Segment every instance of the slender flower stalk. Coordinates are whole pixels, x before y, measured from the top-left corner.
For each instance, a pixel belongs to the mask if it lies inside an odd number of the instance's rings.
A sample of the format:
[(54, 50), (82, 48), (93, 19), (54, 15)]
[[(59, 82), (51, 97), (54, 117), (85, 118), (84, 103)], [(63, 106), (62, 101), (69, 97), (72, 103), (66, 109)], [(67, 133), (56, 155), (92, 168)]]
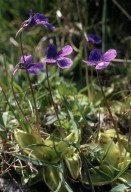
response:
[(11, 81), (11, 86), (13, 95), (16, 103), (24, 118), (26, 122), (30, 127), (32, 130), (32, 128), (29, 121), (25, 115), (22, 109), (16, 96), (13, 84), (13, 80), (16, 73), (19, 69), (19, 66), (17, 65), (14, 70), (12, 74)]
[(112, 113), (109, 106), (104, 92), (100, 79), (98, 71), (96, 70), (98, 80), (102, 95), (103, 95), (104, 101), (106, 106), (111, 119), (114, 126), (114, 128), (116, 132), (118, 143), (120, 138), (119, 136), (119, 132), (117, 127), (116, 122), (113, 117)]
[(31, 92), (33, 100), (35, 113), (36, 117), (36, 122), (37, 134), (41, 134), (40, 133), (39, 118), (38, 113), (36, 102), (34, 93), (30, 78), (28, 71), (26, 67), (26, 63), (23, 51), (22, 40), (22, 34), (20, 34), (20, 43), (21, 49), (23, 60), (25, 67), (28, 80)]
[(56, 107), (56, 105), (53, 99), (53, 98), (50, 85), (48, 71), (48, 65), (46, 62), (46, 73), (48, 86), (51, 99), (55, 112), (57, 119), (59, 123), (60, 129), (60, 134), (63, 139), (64, 137), (64, 132), (59, 118), (58, 111)]

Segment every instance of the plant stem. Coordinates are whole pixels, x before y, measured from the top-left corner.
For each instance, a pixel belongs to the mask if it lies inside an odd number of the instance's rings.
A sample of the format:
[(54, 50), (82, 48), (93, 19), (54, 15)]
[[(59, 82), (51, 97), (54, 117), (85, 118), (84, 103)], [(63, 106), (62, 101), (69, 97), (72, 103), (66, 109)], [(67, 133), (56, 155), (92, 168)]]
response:
[(63, 139), (64, 136), (64, 132), (59, 118), (58, 113), (55, 102), (54, 102), (52, 94), (49, 80), (48, 69), (48, 65), (46, 62), (46, 73), (48, 86), (51, 99), (55, 112), (57, 119), (59, 123), (60, 129), (60, 134)]
[[(29, 121), (25, 115), (20, 105), (15, 93), (13, 84), (13, 80), (14, 76), (19, 69), (19, 66), (16, 66), (12, 74), (11, 81), (11, 85), (12, 91), (15, 101), (23, 116), (25, 120), (30, 127), (32, 130), (32, 128)], [(2, 88), (3, 92), (4, 93), (4, 91)], [(5, 95), (6, 94), (4, 94), (4, 95)], [(9, 105), (9, 102), (8, 103)]]
[(28, 71), (26, 67), (26, 62), (24, 56), (22, 42), (22, 36), (20, 33), (20, 43), (22, 55), (25, 66), (27, 77), (29, 84), (32, 96), (33, 100), (35, 113), (36, 117), (36, 122), (37, 134), (41, 135), (40, 134), (40, 132), (39, 119), (37, 107), (35, 97), (33, 89), (30, 78)]
[[(84, 54), (85, 60), (88, 60), (88, 55), (86, 43), (88, 40), (87, 40), (84, 26), (81, 15), (80, 8), (79, 0), (76, 1), (76, 2), (78, 14), (81, 25), (82, 30), (81, 28), (83, 41), (84, 50)], [(87, 86), (89, 101), (91, 98), (91, 93), (89, 81), (88, 66), (89, 65), (85, 65), (85, 72), (86, 86)]]
[(119, 138), (119, 133), (117, 128), (116, 123), (112, 115), (112, 113), (109, 106), (104, 92), (100, 79), (98, 71), (96, 70), (98, 81), (100, 86), (101, 92), (103, 96), (104, 100), (106, 106), (111, 119), (114, 126), (115, 131), (116, 131), (117, 139), (119, 142), (120, 136)]

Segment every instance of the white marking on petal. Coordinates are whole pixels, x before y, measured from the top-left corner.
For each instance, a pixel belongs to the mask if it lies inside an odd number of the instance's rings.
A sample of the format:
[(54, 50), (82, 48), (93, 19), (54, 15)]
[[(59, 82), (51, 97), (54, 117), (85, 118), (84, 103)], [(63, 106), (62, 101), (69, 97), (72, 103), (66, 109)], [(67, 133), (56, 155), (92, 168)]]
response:
[(100, 62), (99, 64), (98, 62), (98, 66), (103, 66), (104, 64), (104, 62)]

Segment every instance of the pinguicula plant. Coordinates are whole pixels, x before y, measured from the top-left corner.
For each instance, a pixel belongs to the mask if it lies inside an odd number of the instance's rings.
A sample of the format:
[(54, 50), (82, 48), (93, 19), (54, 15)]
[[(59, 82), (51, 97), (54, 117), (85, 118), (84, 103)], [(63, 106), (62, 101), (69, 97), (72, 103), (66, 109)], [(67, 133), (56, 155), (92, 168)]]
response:
[[(30, 78), (29, 73), (38, 74), (38, 69), (42, 68), (42, 66), (39, 62), (39, 64), (32, 65), (32, 58), (33, 57), (29, 56), (26, 57), (23, 52), (22, 37), (22, 32), (26, 29), (28, 29), (36, 25), (41, 25), (51, 30), (52, 30), (56, 27), (53, 27), (48, 21), (48, 19), (45, 15), (37, 13), (34, 16), (32, 10), (30, 10), (29, 13), (29, 19), (28, 19), (22, 23), (22, 27), (17, 31), (16, 36), (16, 38), (19, 34), (20, 38), (20, 42), (22, 55), (21, 60), (19, 66), (19, 68), (23, 69), (23, 67), (26, 71), (27, 76), (29, 83), (30, 89), (31, 91), (34, 104), (34, 107), (36, 115), (36, 125), (37, 133), (40, 134), (39, 120), (37, 107), (36, 104), (36, 100), (35, 98), (33, 89)], [(17, 100), (15, 96), (15, 98), (16, 102), (20, 109), (22, 113), (23, 114), (22, 110), (19, 105)], [(12, 85), (12, 89), (13, 91), (13, 87)], [(16, 68), (15, 71), (16, 73)], [(22, 65), (21, 63), (22, 61)]]
[[(39, 24), (50, 29), (54, 29), (54, 27), (49, 24), (47, 18), (42, 14), (37, 13), (33, 17), (32, 11), (30, 11), (30, 15), (29, 19), (24, 22), (21, 27), (18, 31), (16, 35), (17, 37), (19, 34), (22, 55), (19, 62), (14, 69), (12, 76), (12, 89), (14, 96), (16, 102), (21, 112), (25, 119), (25, 121), (30, 127), (30, 131), (26, 130), (14, 129), (14, 135), (16, 140), (19, 145), (23, 150), (25, 154), (29, 155), (33, 158), (40, 161), (43, 160), (47, 163), (47, 167), (53, 163), (55, 163), (55, 166), (59, 166), (59, 162), (65, 158), (69, 168), (70, 168), (70, 155), (66, 157), (70, 150), (76, 150), (70, 147), (70, 142), (77, 143), (79, 142), (79, 132), (74, 132), (72, 131), (69, 135), (65, 136), (63, 128), (61, 124), (55, 102), (54, 102), (51, 90), (48, 73), (48, 65), (56, 63), (61, 69), (65, 69), (70, 67), (74, 63), (69, 57), (65, 57), (72, 53), (73, 49), (70, 45), (64, 46), (61, 50), (57, 52), (56, 47), (54, 44), (49, 45), (47, 49), (46, 56), (41, 62), (33, 62), (33, 55), (25, 55), (23, 51), (22, 38), (22, 33), (24, 30)], [(46, 68), (47, 80), (52, 103), (53, 104), (59, 125), (58, 129), (60, 133), (59, 137), (54, 137), (54, 134), (50, 134), (50, 136), (45, 139), (42, 137), (41, 133), (39, 117), (36, 100), (35, 97), (35, 93), (30, 78), (30, 74), (35, 75), (39, 75), (43, 67), (44, 63), (46, 63)], [(22, 108), (18, 100), (14, 90), (13, 83), (13, 78), (20, 69), (26, 72), (33, 100), (35, 113), (36, 117), (36, 122), (34, 125), (30, 125), (29, 118), (26, 117)], [(52, 167), (49, 172), (45, 174), (45, 170), (43, 167), (43, 177), (48, 186), (48, 183), (45, 176), (55, 174), (54, 176), (59, 178), (58, 183), (60, 179), (55, 167)], [(75, 159), (71, 161), (78, 162), (78, 171), (80, 168), (80, 163), (78, 153)], [(49, 186), (53, 191), (57, 188), (57, 184), (56, 187)], [(61, 191), (66, 188), (62, 183)], [(76, 178), (76, 174), (74, 174)], [(78, 172), (77, 175), (78, 177)]]
[(83, 62), (89, 65), (94, 66), (96, 70), (99, 83), (101, 90), (104, 100), (106, 106), (109, 113), (109, 114), (114, 126), (114, 130), (115, 129), (118, 141), (119, 141), (119, 134), (117, 126), (112, 114), (112, 113), (106, 99), (106, 97), (101, 83), (98, 71), (101, 70), (102, 70), (108, 67), (110, 63), (117, 55), (117, 53), (115, 49), (111, 49), (104, 53), (105, 54), (101, 54), (101, 52), (97, 49), (93, 49), (95, 50), (92, 50), (89, 56), (89, 60), (87, 61), (83, 60)]
[[(119, 133), (119, 130), (116, 122), (113, 116), (110, 108), (107, 101), (102, 85), (100, 78), (100, 74), (99, 76), (100, 71), (105, 69), (109, 66), (110, 62), (114, 60), (117, 55), (117, 53), (115, 49), (111, 49), (106, 52), (103, 54), (97, 49), (95, 49), (90, 52), (88, 61), (83, 60), (83, 62), (90, 66), (93, 66), (96, 70), (98, 80), (102, 95), (103, 95), (105, 106), (106, 106), (112, 122), (114, 126), (114, 129), (104, 130), (104, 132), (99, 132), (98, 137), (95, 142), (96, 142), (101, 149), (100, 151), (96, 152), (98, 160), (98, 165), (94, 167), (91, 166), (90, 173), (91, 178), (94, 185), (98, 185), (99, 186), (108, 184), (113, 182), (119, 180), (119, 177), (124, 178), (126, 177), (128, 181), (127, 175), (129, 174), (128, 168), (131, 163), (131, 158), (129, 157), (130, 149), (129, 150), (130, 143), (127, 150), (126, 145), (128, 142), (127, 137), (125, 140), (125, 144), (123, 141), (124, 137)], [(85, 184), (90, 184), (86, 176), (85, 178), (86, 173), (82, 171), (82, 179)], [(89, 155), (88, 157), (88, 151), (86, 156), (87, 158), (91, 156)], [(117, 169), (118, 171), (115, 170)]]
[[(11, 155), (20, 160), (20, 168), (23, 178), (28, 172), (27, 167), (22, 165), (21, 161), (25, 161), (30, 167), (31, 171), (36, 168), (37, 176), (42, 178), (51, 191), (68, 192), (74, 192), (66, 181), (65, 172), (65, 165), (67, 168), (69, 173), (70, 183), (73, 179), (72, 187), (75, 180), (81, 182), (82, 184), (89, 185), (92, 192), (95, 192), (94, 185), (98, 186), (102, 186), (107, 184), (111, 184), (115, 181), (121, 181), (125, 182), (130, 175), (130, 170), (128, 170), (131, 163), (130, 153), (131, 153), (129, 142), (126, 137), (119, 133), (117, 125), (114, 119), (106, 98), (100, 79), (99, 73), (108, 67), (117, 55), (116, 49), (110, 49), (103, 54), (99, 50), (94, 47), (102, 42), (99, 36), (91, 34), (88, 35), (88, 42), (93, 45), (93, 49), (90, 53), (88, 58), (86, 57), (83, 61), (86, 65), (86, 70), (88, 70), (87, 65), (92, 66), (96, 71), (99, 83), (106, 107), (107, 107), (109, 114), (114, 126), (114, 129), (99, 131), (95, 130), (95, 134), (92, 129), (88, 129), (89, 124), (87, 118), (90, 118), (90, 111), (94, 109), (85, 95), (81, 96), (84, 101), (82, 105), (77, 99), (77, 95), (70, 101), (74, 104), (70, 105), (67, 98), (63, 94), (63, 105), (65, 118), (69, 129), (64, 129), (62, 119), (59, 118), (63, 111), (61, 112), (52, 92), (51, 85), (49, 79), (49, 67), (56, 65), (62, 70), (70, 68), (73, 64), (73, 61), (70, 57), (73, 51), (73, 47), (69, 45), (66, 45), (62, 48), (58, 50), (55, 44), (49, 44), (47, 48), (45, 57), (40, 60), (35, 62), (32, 55), (24, 53), (22, 38), (22, 33), (26, 30), (31, 29), (33, 26), (40, 25), (50, 30), (56, 28), (50, 24), (47, 17), (44, 15), (39, 13), (33, 14), (32, 9), (29, 12), (29, 18), (23, 22), (21, 27), (16, 34), (20, 39), (21, 56), (18, 60), (18, 64), (14, 68), (12, 73), (11, 84), (13, 95), (20, 112), (23, 121), (19, 121), (19, 128), (14, 128), (14, 135), (15, 141), (18, 145), (17, 146)], [(42, 124), (40, 120), (35, 90), (31, 78), (35, 76), (36, 80), (45, 71), (51, 101), (54, 108), (57, 123), (53, 127), (53, 131), (46, 133), (42, 128), (46, 124)], [(24, 109), (14, 86), (14, 77), (19, 74), (18, 71), (23, 71), (26, 75), (28, 81), (29, 91), (32, 97), (33, 105), (31, 103), (33, 114), (33, 122), (31, 122), (32, 112), (26, 115)], [(91, 137), (83, 144), (81, 144), (81, 131), (85, 132), (86, 127)], [(86, 105), (91, 105), (88, 111)], [(86, 46), (85, 46), (83, 51), (87, 51)], [(79, 8), (79, 1), (77, 0), (77, 5)], [(6, 98), (5, 92), (2, 86), (3, 92)], [(75, 115), (72, 113), (75, 107)], [(10, 105), (8, 99), (6, 99), (8, 104)], [(18, 169), (16, 165), (14, 169)], [(32, 177), (28, 176), (29, 180)], [(84, 34), (84, 27), (83, 29), (83, 36)], [(76, 187), (74, 189), (75, 192)]]
[[(19, 62), (16, 66), (13, 73), (12, 80), (12, 91), (13, 91), (16, 102), (24, 117), (24, 115), (22, 108), (21, 108), (14, 91), (13, 86), (13, 77), (19, 69), (24, 70), (25, 70), (28, 78), (29, 84), (33, 99), (35, 112), (36, 114), (36, 124), (37, 132), (40, 136), (39, 118), (38, 113), (35, 96), (34, 93), (30, 78), (29, 74), (39, 75), (39, 70), (42, 70), (43, 68), (43, 64), (45, 62), (50, 63), (48, 62), (53, 63), (57, 62), (58, 66), (63, 69), (68, 68), (73, 64), (71, 63), (73, 63), (71, 59), (64, 56), (71, 54), (73, 50), (71, 46), (68, 45), (58, 52), (57, 53), (56, 46), (52, 44), (48, 46), (47, 51), (47, 58), (43, 60), (43, 63), (40, 62), (36, 63), (33, 63), (33, 59), (32, 55), (26, 55), (23, 53), (22, 38), (22, 32), (26, 29), (30, 28), (38, 24), (48, 28), (49, 29), (53, 30), (55, 27), (54, 27), (48, 22), (48, 18), (46, 17), (42, 14), (36, 13), (34, 16), (32, 10), (30, 10), (29, 13), (30, 16), (28, 20), (24, 21), (21, 28), (20, 29), (16, 34), (16, 36), (20, 35), (20, 41), (22, 56)], [(48, 74), (48, 65), (46, 65), (47, 80), (52, 101), (55, 111), (60, 127), (61, 138), (62, 137), (64, 136), (63, 131), (58, 114), (58, 112), (57, 112), (51, 91)], [(26, 117), (23, 118), (25, 118), (26, 122), (28, 122)]]

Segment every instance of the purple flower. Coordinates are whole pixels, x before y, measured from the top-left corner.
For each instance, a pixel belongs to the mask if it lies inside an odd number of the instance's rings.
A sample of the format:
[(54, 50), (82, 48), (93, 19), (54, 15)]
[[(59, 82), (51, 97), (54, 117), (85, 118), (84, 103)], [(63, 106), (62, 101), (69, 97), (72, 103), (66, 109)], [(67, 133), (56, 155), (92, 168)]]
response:
[[(29, 56), (24, 55), (25, 62), (24, 64), (23, 55), (21, 58), (19, 62), (19, 68), (22, 69), (27, 69), (29, 73), (31, 73), (35, 75), (39, 75), (39, 70), (42, 70), (43, 68), (43, 64), (39, 62), (37, 63), (33, 63), (33, 59), (32, 55), (27, 55)], [(26, 66), (25, 64), (26, 62)]]
[(98, 35), (90, 34), (88, 36), (87, 34), (88, 40), (88, 41), (92, 43), (93, 44), (100, 44), (101, 43), (101, 39)]
[(83, 59), (83, 62), (89, 65), (91, 65), (95, 66), (95, 69), (100, 70), (101, 70), (107, 67), (110, 63), (110, 61), (111, 61), (116, 57), (117, 53), (115, 49), (111, 49), (106, 52), (103, 54), (102, 55), (98, 49), (93, 49), (95, 50), (92, 50), (89, 56), (89, 61), (84, 61)]
[(41, 25), (51, 30), (53, 30), (55, 27), (51, 25), (48, 21), (48, 18), (46, 17), (42, 14), (36, 13), (34, 16), (32, 10), (29, 10), (29, 19), (25, 21), (22, 23), (22, 27), (20, 28), (16, 34), (17, 37), (24, 29), (27, 29), (36, 25)]
[(58, 66), (59, 67), (63, 69), (69, 68), (72, 64), (73, 62), (70, 58), (64, 57), (72, 53), (73, 50), (71, 46), (68, 45), (64, 47), (59, 51), (57, 52), (56, 46), (54, 44), (50, 44), (47, 48), (46, 54), (46, 58), (42, 61), (48, 63), (52, 64), (50, 63), (54, 63), (56, 62)]

